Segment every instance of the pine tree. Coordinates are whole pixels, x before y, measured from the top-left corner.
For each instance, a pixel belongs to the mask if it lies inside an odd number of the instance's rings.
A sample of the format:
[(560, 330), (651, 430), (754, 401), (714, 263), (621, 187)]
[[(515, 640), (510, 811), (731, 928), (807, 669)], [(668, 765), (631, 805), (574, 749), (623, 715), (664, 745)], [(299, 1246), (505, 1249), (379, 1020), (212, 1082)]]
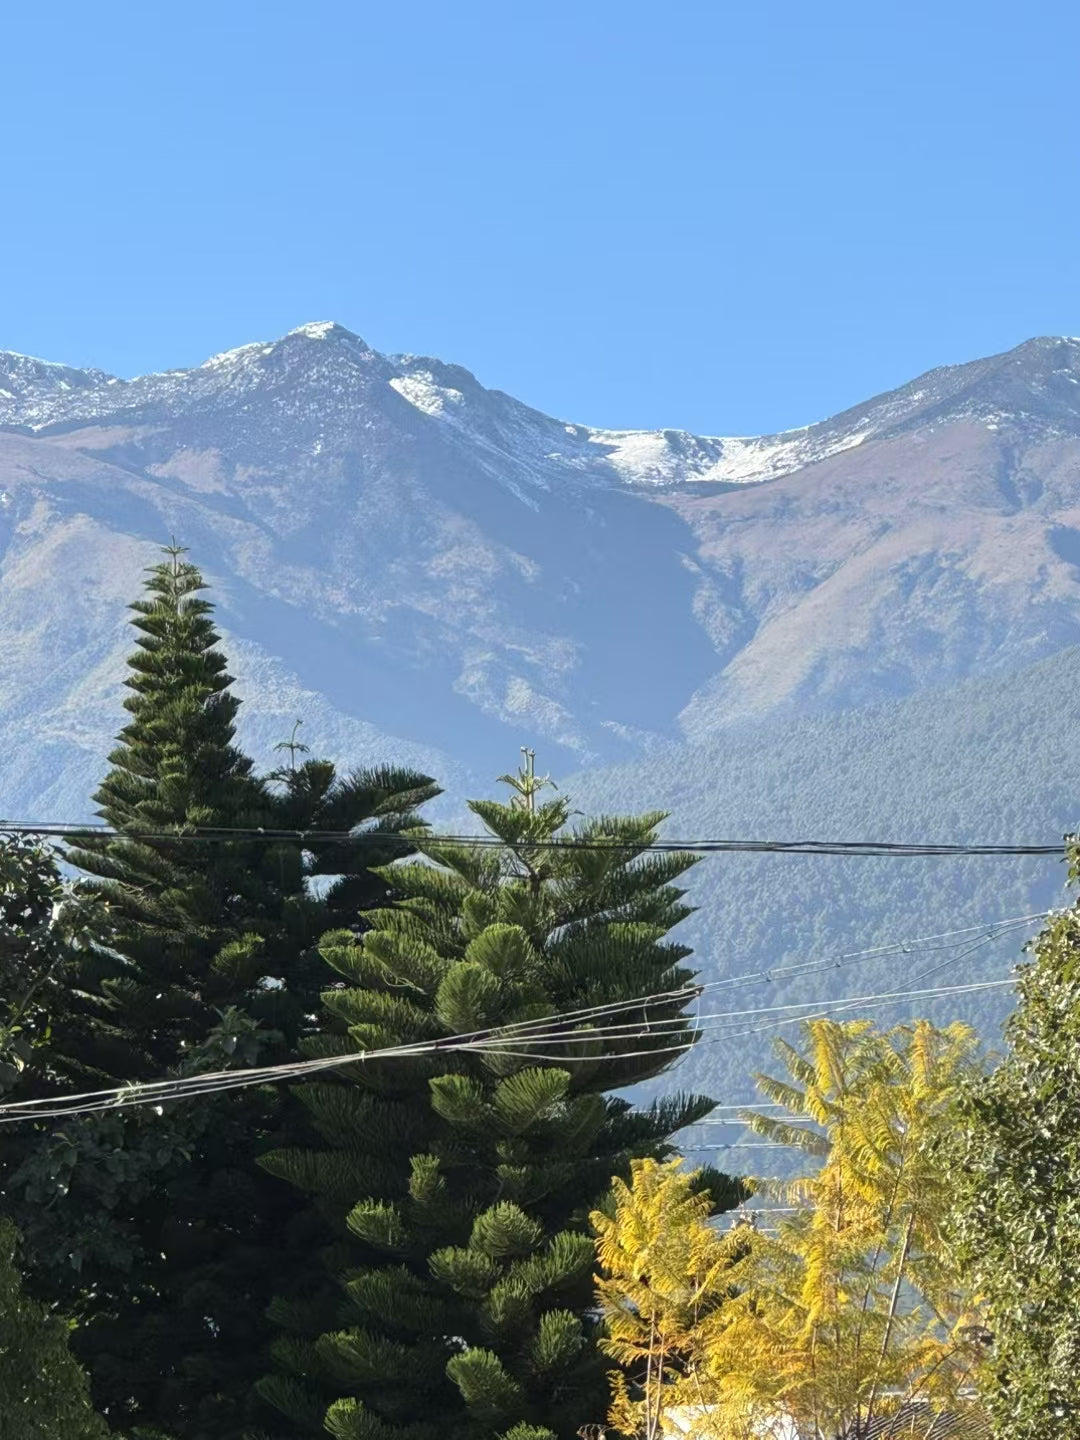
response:
[[(215, 1022), (215, 1007), (250, 1002), (264, 970), (251, 918), (272, 913), (273, 849), (229, 839), (229, 832), (267, 823), (266, 789), (234, 742), (238, 706), (200, 572), (172, 545), (163, 561), (149, 569), (145, 596), (131, 605), (139, 645), (129, 659), (125, 707), (131, 718), (109, 758), (111, 769), (95, 795), (99, 818), (124, 838), (84, 836), (71, 848), (70, 861), (91, 877), (113, 916), (111, 946), (99, 951), (83, 982), (91, 1007), (84, 1044), (72, 1048), (88, 1071), (129, 1079), (159, 1074), (182, 1061), (184, 1044), (204, 1035)], [(194, 828), (217, 832), (213, 839), (196, 840)]]
[[(235, 698), (199, 572), (174, 548), (150, 573), (147, 597), (133, 606), (140, 643), (130, 663), (127, 724), (97, 797), (100, 815), (120, 837), (87, 836), (70, 852), (109, 914), (103, 941), (82, 955), (75, 986), (79, 1014), (53, 1036), (56, 1070), (105, 1083), (296, 1058), (299, 1038), (315, 1028), (322, 969), (315, 947), (344, 889), (358, 909), (383, 901), (387, 887), (366, 866), (407, 854), (411, 845), (390, 837), (415, 821), (414, 807), (438, 791), (426, 777), (390, 769), (340, 777), (328, 763), (310, 759), (263, 779), (234, 744)], [(9, 1182), (40, 1293), (63, 1303), (80, 1321), (73, 1343), (91, 1372), (95, 1400), (115, 1428), (146, 1425), (188, 1440), (233, 1440), (247, 1426), (273, 1288), (319, 1239), (300, 1200), (254, 1164), (259, 1150), (297, 1137), (280, 1088), (265, 1087), (172, 1106), (93, 1116), (45, 1132)], [(282, 829), (367, 833), (347, 844), (274, 837)], [(310, 878), (332, 876), (335, 860), (346, 873), (321, 894)]]
[[(985, 1297), (992, 1358), (984, 1373), (984, 1399), (1000, 1440), (1072, 1440), (1080, 1430), (1080, 1316), (1076, 1300), (1080, 1274), (1080, 906), (1076, 904), (1051, 919), (1033, 943), (1033, 958), (1018, 971), (1018, 1005), (1006, 1028), (1008, 1051), (993, 1074), (970, 1087), (959, 1126), (960, 1144), (953, 1174), (961, 1178), (956, 1227), (973, 1286)], [(1071, 849), (1070, 881), (1080, 880), (1080, 851)]]
[(106, 1440), (107, 1428), (91, 1407), (86, 1377), (68, 1349), (68, 1331), (63, 1321), (26, 1297), (15, 1261), (15, 1231), (9, 1222), (0, 1220), (0, 1440), (93, 1440)]
[[(494, 843), (491, 848), (419, 842), (424, 859), (385, 870), (398, 901), (370, 916), (370, 929), (329, 935), (322, 949), (341, 979), (323, 998), (340, 1032), (319, 1038), (318, 1053), (342, 1054), (469, 1033), (644, 996), (661, 997), (614, 1018), (625, 1027), (611, 1036), (582, 1021), (556, 1023), (546, 1040), (509, 1039), (494, 1052), (441, 1054), (349, 1066), (346, 1078), (304, 1084), (297, 1092), (323, 1137), (322, 1147), (286, 1149), (263, 1158), (266, 1168), (310, 1193), (342, 1238), (325, 1259), (337, 1282), (328, 1289), (315, 1274), (305, 1292), (283, 1298), (272, 1311), (285, 1332), (275, 1348), (279, 1367), (260, 1389), (289, 1419), (288, 1435), (330, 1433), (340, 1440), (464, 1440), (501, 1433), (522, 1440), (569, 1435), (604, 1411), (604, 1364), (596, 1345), (589, 1212), (636, 1156), (664, 1155), (671, 1132), (710, 1111), (711, 1101), (675, 1096), (642, 1111), (607, 1093), (658, 1075), (689, 1042), (687, 949), (665, 937), (689, 912), (675, 883), (692, 857), (646, 853), (662, 815), (595, 820), (567, 830), (571, 810), (562, 797), (537, 805), (539, 780), (522, 774), (513, 804), (472, 803)], [(730, 1202), (740, 1191), (716, 1175), (717, 1200)]]

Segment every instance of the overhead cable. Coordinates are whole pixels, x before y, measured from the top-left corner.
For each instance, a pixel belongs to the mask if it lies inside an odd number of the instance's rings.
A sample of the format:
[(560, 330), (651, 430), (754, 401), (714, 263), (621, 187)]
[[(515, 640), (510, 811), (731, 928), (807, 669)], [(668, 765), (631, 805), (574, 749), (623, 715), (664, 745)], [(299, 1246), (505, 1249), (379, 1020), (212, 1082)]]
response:
[(316, 828), (187, 826), (174, 828), (116, 829), (103, 825), (48, 821), (0, 820), (0, 832), (56, 838), (71, 842), (111, 840), (192, 843), (289, 842), (302, 844), (373, 845), (399, 843), (431, 849), (460, 847), (503, 850), (517, 848), (525, 852), (574, 849), (597, 852), (675, 854), (745, 853), (884, 858), (896, 857), (1061, 856), (1065, 841), (1039, 844), (1021, 843), (1012, 844), (825, 840), (701, 839), (645, 842), (611, 836), (571, 836), (544, 839), (520, 838), (513, 847), (495, 835), (447, 834), (420, 831), (352, 830), (325, 830)]
[[(634, 1035), (625, 1035), (620, 1027), (613, 1037), (604, 1026), (583, 1030), (535, 1032), (507, 1025), (499, 1030), (418, 1042), (371, 1051), (357, 1051), (276, 1065), (214, 1072), (125, 1085), (61, 1097), (49, 1097), (0, 1105), (0, 1123), (61, 1117), (116, 1108), (152, 1105), (275, 1081), (302, 1078), (321, 1071), (384, 1060), (421, 1058), (448, 1051), (578, 1064), (580, 1058), (565, 1054), (536, 1053), (535, 1044), (564, 1046), (638, 1040), (650, 1042), (631, 1050), (580, 1057), (586, 1063), (606, 1063), (618, 1059), (635, 1059), (685, 1051), (698, 1043), (717, 1043), (700, 1037), (725, 1026), (698, 1026), (692, 1029), (685, 1020), (680, 1030), (640, 1028)], [(785, 1012), (778, 1024), (789, 1024), (859, 1006), (869, 1008), (908, 1001), (974, 993), (1014, 984), (1011, 979), (958, 986), (850, 997), (822, 1008), (815, 1017), (786, 1014), (815, 1002), (727, 1013), (734, 1018)], [(675, 1045), (655, 1046), (654, 1039), (676, 1038)], [(552, 1019), (572, 1020), (574, 1012)], [(523, 1050), (514, 1049), (515, 1044), (531, 1047)]]
[[(505, 1051), (510, 1043), (579, 1045), (620, 1038), (648, 1040), (649, 1044), (632, 1055), (665, 1053), (654, 1045), (655, 1038), (677, 1038), (679, 1043), (667, 1050), (686, 1051), (716, 1032), (725, 1040), (755, 1033), (769, 1024), (731, 1032), (732, 1021), (783, 1012), (800, 1012), (822, 1002), (805, 1002), (787, 1006), (650, 1019), (650, 1012), (681, 1006), (709, 991), (741, 988), (769, 979), (833, 968), (852, 961), (945, 948), (937, 943), (982, 930), (981, 943), (1022, 924), (1045, 918), (1049, 911), (1005, 918), (984, 927), (970, 926), (843, 954), (836, 960), (816, 961), (679, 987), (672, 990), (551, 1014), (497, 1028), (377, 1051), (289, 1062), (279, 1065), (213, 1072), (0, 1106), (0, 1119), (44, 1117), (70, 1113), (72, 1104), (89, 1101), (91, 1108), (154, 1103), (294, 1077), (374, 1058), (402, 1058), (447, 1049)], [(1012, 983), (1007, 980), (974, 985), (843, 999), (828, 1004), (822, 1015), (857, 1006), (965, 993)], [(774, 1023), (780, 1025), (816, 1017), (797, 1014)], [(629, 1024), (616, 1021), (619, 1015), (634, 1015)], [(566, 1029), (589, 1024), (589, 1029)], [(600, 1055), (596, 1060), (620, 1057)], [(529, 1051), (530, 1058), (545, 1058)]]

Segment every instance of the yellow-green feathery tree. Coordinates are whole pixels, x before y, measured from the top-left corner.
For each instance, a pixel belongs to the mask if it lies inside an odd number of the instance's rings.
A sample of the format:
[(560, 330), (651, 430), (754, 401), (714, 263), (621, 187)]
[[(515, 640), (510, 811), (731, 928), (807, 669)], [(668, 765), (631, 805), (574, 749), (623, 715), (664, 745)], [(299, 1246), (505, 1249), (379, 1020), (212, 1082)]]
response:
[[(981, 1330), (962, 1286), (944, 1233), (951, 1199), (946, 1146), (958, 1086), (973, 1064), (974, 1037), (961, 1025), (940, 1030), (923, 1021), (879, 1033), (868, 1023), (819, 1020), (804, 1023), (802, 1048), (780, 1043), (790, 1079), (758, 1078), (763, 1094), (788, 1117), (745, 1116), (759, 1135), (800, 1149), (811, 1164), (799, 1179), (761, 1186), (793, 1209), (778, 1213), (772, 1230), (741, 1224), (723, 1234), (703, 1234), (693, 1210), (682, 1206), (673, 1180), (664, 1196), (644, 1173), (621, 1203), (622, 1254), (599, 1218), (601, 1262), (609, 1272), (600, 1290), (615, 1359), (632, 1361), (621, 1310), (640, 1311), (641, 1274), (655, 1275), (633, 1258), (633, 1235), (665, 1232), (658, 1254), (683, 1270), (688, 1305), (666, 1351), (678, 1361), (650, 1367), (636, 1411), (629, 1409), (625, 1381), (616, 1382), (612, 1423), (646, 1435), (650, 1415), (658, 1428), (674, 1429), (680, 1411), (693, 1414), (695, 1434), (730, 1440), (798, 1434), (822, 1440), (864, 1440), (889, 1417), (920, 1435), (936, 1417), (973, 1415), (972, 1375), (982, 1358)], [(657, 1227), (658, 1198), (667, 1217)]]
[(709, 1319), (728, 1293), (730, 1260), (716, 1230), (708, 1222), (715, 1207), (708, 1192), (695, 1188), (695, 1176), (684, 1170), (680, 1159), (662, 1163), (648, 1157), (633, 1161), (630, 1185), (615, 1177), (611, 1213), (596, 1211), (591, 1218), (597, 1237), (597, 1254), (602, 1273), (597, 1282), (597, 1299), (605, 1320), (604, 1352), (623, 1368), (612, 1373), (613, 1400), (610, 1421), (621, 1433), (653, 1439), (663, 1433), (666, 1408), (680, 1399), (701, 1403), (697, 1378), (699, 1358), (707, 1336)]

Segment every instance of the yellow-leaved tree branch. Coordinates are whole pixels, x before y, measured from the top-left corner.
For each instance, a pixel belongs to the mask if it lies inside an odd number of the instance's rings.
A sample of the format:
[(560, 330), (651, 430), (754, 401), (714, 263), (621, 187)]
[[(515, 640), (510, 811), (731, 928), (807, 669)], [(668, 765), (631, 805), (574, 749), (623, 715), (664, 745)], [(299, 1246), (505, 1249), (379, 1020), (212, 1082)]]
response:
[(759, 1182), (759, 1192), (785, 1202), (766, 1229), (742, 1221), (723, 1233), (708, 1222), (709, 1203), (694, 1194), (694, 1178), (677, 1163), (638, 1162), (630, 1186), (616, 1186), (613, 1214), (595, 1216), (599, 1263), (598, 1300), (607, 1324), (606, 1352), (622, 1367), (613, 1377), (612, 1427), (645, 1440), (688, 1433), (711, 1440), (859, 1440), (883, 1434), (910, 1437), (981, 1434), (985, 1421), (974, 1392), (974, 1376), (985, 1355), (985, 1331), (961, 1280), (947, 1237), (950, 1200), (949, 1137), (958, 1090), (974, 1068), (975, 1040), (964, 1026), (937, 1029), (923, 1021), (878, 1032), (869, 1022), (818, 1019), (803, 1024), (801, 1045), (778, 1044), (788, 1078), (758, 1077), (762, 1093), (787, 1117), (743, 1116), (758, 1134), (802, 1152), (802, 1173), (787, 1182)]

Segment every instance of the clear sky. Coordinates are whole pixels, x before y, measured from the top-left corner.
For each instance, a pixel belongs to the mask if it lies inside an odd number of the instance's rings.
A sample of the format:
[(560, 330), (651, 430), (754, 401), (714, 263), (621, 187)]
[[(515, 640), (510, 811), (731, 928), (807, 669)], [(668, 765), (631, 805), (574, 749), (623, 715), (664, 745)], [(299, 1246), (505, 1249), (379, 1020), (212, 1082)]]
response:
[(755, 433), (810, 422), (939, 364), (993, 353), (1038, 333), (1080, 334), (1079, 6), (1071, 0), (541, 0), (258, 0), (62, 0), (5, 6), (0, 43), (0, 346), (129, 374), (192, 363), (248, 340), (270, 338), (306, 320), (336, 318), (382, 350), (435, 354), (559, 417), (612, 426), (669, 426), (716, 433)]

